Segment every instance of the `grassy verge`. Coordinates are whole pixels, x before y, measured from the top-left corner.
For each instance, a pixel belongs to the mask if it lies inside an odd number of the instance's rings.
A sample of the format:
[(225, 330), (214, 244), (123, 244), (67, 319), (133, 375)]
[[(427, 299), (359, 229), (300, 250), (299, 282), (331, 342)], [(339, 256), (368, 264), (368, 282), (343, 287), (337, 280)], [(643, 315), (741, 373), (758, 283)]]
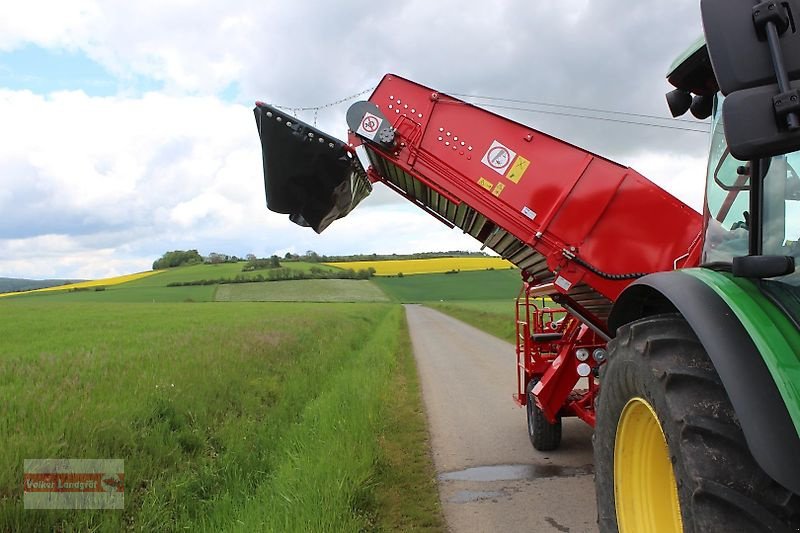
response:
[[(269, 480), (257, 488), (254, 497), (244, 506), (234, 509), (219, 522), (210, 524), (210, 529), (217, 529), (235, 521), (231, 531), (341, 531), (390, 530), (441, 526), (431, 472), (430, 458), (426, 455), (425, 441), (412, 443), (427, 460), (408, 464), (398, 463), (396, 456), (389, 459), (384, 442), (399, 435), (406, 436), (411, 428), (391, 428), (390, 413), (396, 406), (396, 399), (391, 402), (397, 373), (398, 353), (408, 349), (402, 343), (407, 334), (401, 327), (403, 318), (400, 308), (395, 308), (375, 329), (370, 338), (358, 352), (351, 354), (349, 364), (332, 375), (317, 397), (307, 404), (298, 423), (289, 430), (283, 442), (282, 460)], [(388, 493), (399, 493), (405, 489), (411, 492), (402, 496), (414, 499), (393, 505), (386, 515), (380, 501), (389, 499)], [(419, 511), (408, 512), (419, 503)]]
[[(391, 386), (404, 367), (402, 317), (399, 307), (379, 304), (168, 304), (154, 305), (41, 303), (21, 299), (1, 306), (15, 320), (0, 322), (2, 344), (0, 396), (0, 429), (6, 439), (0, 459), (0, 531), (111, 531), (134, 530), (161, 531), (239, 529), (278, 531), (345, 531), (437, 526), (436, 490), (431, 491), (430, 463), (393, 461), (384, 443), (413, 435), (408, 427), (393, 427), (397, 399)], [(22, 506), (21, 482), (23, 458), (124, 458), (126, 491), (124, 511), (25, 511)], [(418, 517), (413, 511), (384, 511), (384, 490), (413, 499), (406, 507), (423, 510)], [(407, 440), (409, 457), (425, 458), (424, 441)]]
[(456, 318), (488, 333), (509, 342), (515, 342), (516, 337), (515, 322), (515, 305), (513, 300), (504, 300), (502, 301), (475, 301), (461, 302), (457, 301), (445, 302), (425, 302), (426, 305)]
[(384, 430), (380, 437), (381, 460), (378, 467), (379, 482), (376, 488), (376, 501), (379, 511), (377, 528), (382, 531), (445, 531), (430, 452), (426, 418), (424, 413), (418, 376), (406, 323), (404, 320), (402, 336), (399, 341), (398, 358), (391, 387), (386, 387), (383, 392), (383, 401), (387, 406)]

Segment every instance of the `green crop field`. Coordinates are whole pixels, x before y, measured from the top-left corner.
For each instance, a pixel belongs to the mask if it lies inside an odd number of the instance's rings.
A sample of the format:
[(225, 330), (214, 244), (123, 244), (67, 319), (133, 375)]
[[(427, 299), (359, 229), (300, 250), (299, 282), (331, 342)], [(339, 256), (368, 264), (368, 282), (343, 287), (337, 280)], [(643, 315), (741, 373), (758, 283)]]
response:
[(394, 277), (377, 277), (372, 279), (384, 292), (397, 301), (414, 303), (444, 300), (485, 300), (514, 299), (519, 292), (521, 281), (519, 270), (502, 269), (504, 270), (491, 270), (462, 272), (451, 274), (417, 274), (412, 276)]
[[(259, 270), (248, 272), (242, 272), (242, 267), (246, 266), (246, 261), (236, 263), (203, 264), (167, 269), (158, 274), (129, 282), (123, 285), (128, 288), (157, 287), (164, 287), (171, 283), (182, 283), (207, 279), (233, 278), (238, 275), (248, 278), (253, 278), (261, 274), (266, 276), (269, 270)], [(282, 263), (282, 267), (294, 270), (308, 272), (313, 266), (328, 271), (339, 270), (334, 267), (313, 263), (294, 261), (287, 261)]]
[(275, 282), (233, 284), (219, 285), (215, 297), (216, 301), (234, 302), (239, 301), (297, 301), (320, 302), (385, 302), (389, 301), (386, 295), (374, 284), (367, 280), (331, 279), (323, 279), (311, 280), (294, 280)]
[[(245, 262), (238, 263), (204, 264), (172, 268), (161, 271), (156, 274), (117, 285), (110, 285), (98, 290), (94, 288), (77, 291), (60, 291), (24, 293), (6, 297), (11, 299), (32, 298), (44, 302), (143, 302), (154, 303), (177, 302), (207, 302), (214, 301), (217, 289), (221, 285), (200, 285), (169, 287), (169, 283), (184, 283), (202, 280), (211, 280), (241, 276), (247, 278), (254, 278), (259, 275), (268, 276), (268, 270), (259, 270), (251, 272), (241, 272)], [(282, 262), (283, 268), (305, 272), (315, 267), (328, 271), (335, 271), (340, 269), (320, 264), (294, 261)]]
[(428, 306), (445, 313), (509, 342), (514, 342), (516, 334), (515, 323), (515, 302), (512, 298), (505, 300), (471, 300), (436, 302), (423, 302)]
[[(77, 291), (58, 291), (15, 295), (4, 298), (4, 301), (21, 300), (41, 302), (63, 303), (67, 302), (82, 303), (96, 302), (101, 303), (165, 303), (188, 302), (212, 302), (217, 285), (170, 287), (165, 286), (131, 287), (126, 283), (115, 286), (110, 286), (100, 291), (92, 289)], [(152, 277), (157, 278), (159, 274)]]
[(509, 342), (515, 342), (516, 337), (515, 320), (515, 300), (521, 287), (521, 278), (518, 270), (503, 270), (463, 272), (456, 274), (418, 274), (413, 276), (373, 278), (373, 281), (396, 301), (421, 303), (450, 315)]
[[(0, 420), (5, 443), (0, 461), (0, 531), (49, 530), (61, 531), (184, 530), (296, 531), (437, 530), (443, 529), (409, 345), (400, 307), (388, 304), (180, 303), (144, 304), (69, 301), (78, 293), (62, 295), (61, 302), (16, 296), (0, 302), (0, 313), (13, 319), (0, 322), (2, 344), (0, 397), (3, 407)], [(22, 460), (45, 458), (117, 458), (125, 460), (125, 509), (121, 511), (25, 511), (21, 503)]]

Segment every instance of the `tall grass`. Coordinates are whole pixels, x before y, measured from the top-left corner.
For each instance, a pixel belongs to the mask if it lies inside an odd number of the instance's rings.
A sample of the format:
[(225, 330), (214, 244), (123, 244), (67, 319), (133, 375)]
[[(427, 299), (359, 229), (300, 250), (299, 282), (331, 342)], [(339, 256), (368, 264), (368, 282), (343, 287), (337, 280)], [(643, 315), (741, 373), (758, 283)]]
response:
[(396, 369), (396, 356), (399, 345), (401, 312), (396, 307), (377, 326), (366, 343), (350, 356), (348, 363), (337, 369), (319, 389), (319, 395), (307, 404), (298, 423), (291, 427), (282, 442), (282, 461), (267, 482), (259, 486), (251, 500), (211, 528), (234, 522), (230, 530), (246, 532), (253, 531), (359, 531), (376, 528), (377, 513), (374, 491), (377, 482), (376, 467), (381, 455), (381, 449), (375, 436), (383, 432), (387, 407), (381, 401)]
[[(0, 531), (164, 531), (238, 529), (283, 531), (375, 529), (382, 519), (378, 493), (406, 470), (420, 473), (421, 495), (429, 484), (424, 464), (383, 469), (381, 438), (387, 433), (388, 393), (404, 336), (399, 308), (383, 304), (43, 304), (23, 299), (1, 303), (0, 312), (15, 319), (0, 322), (0, 402), (0, 432), (4, 437), (4, 453), (0, 455)], [(124, 511), (34, 511), (22, 509), (21, 483), (24, 458), (124, 458), (126, 494)], [(426, 493), (428, 512), (411, 523), (436, 523), (435, 491)]]

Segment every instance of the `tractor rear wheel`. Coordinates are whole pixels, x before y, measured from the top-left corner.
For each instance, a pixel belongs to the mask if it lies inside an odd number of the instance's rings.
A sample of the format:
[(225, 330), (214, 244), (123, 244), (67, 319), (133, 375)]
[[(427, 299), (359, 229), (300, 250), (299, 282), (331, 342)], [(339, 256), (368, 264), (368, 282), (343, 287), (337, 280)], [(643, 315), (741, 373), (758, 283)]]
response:
[(594, 435), (595, 477), (598, 506), (598, 523), (602, 532), (773, 532), (794, 531), (800, 520), (800, 502), (798, 497), (769, 478), (752, 458), (727, 394), (709, 358), (690, 327), (680, 315), (670, 314), (646, 318), (619, 328), (617, 337), (609, 343), (609, 359), (601, 374), (601, 393), (597, 403), (597, 422)]
[(532, 391), (539, 379), (534, 377), (529, 383), (526, 390), (527, 398), (526, 406), (527, 416), (528, 432), (530, 440), (534, 448), (539, 451), (551, 451), (556, 449), (560, 446), (562, 431), (562, 424), (560, 415), (557, 417), (555, 423), (550, 423), (536, 403), (536, 399)]

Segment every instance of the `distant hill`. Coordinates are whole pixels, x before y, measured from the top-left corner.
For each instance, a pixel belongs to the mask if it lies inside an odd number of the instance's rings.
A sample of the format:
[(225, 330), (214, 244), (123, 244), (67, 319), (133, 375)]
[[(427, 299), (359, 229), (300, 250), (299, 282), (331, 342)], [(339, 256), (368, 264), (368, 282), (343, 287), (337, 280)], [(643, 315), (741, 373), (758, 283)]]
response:
[(83, 280), (52, 279), (42, 280), (0, 277), (0, 293), (7, 292), (23, 291), (49, 287), (62, 285)]

